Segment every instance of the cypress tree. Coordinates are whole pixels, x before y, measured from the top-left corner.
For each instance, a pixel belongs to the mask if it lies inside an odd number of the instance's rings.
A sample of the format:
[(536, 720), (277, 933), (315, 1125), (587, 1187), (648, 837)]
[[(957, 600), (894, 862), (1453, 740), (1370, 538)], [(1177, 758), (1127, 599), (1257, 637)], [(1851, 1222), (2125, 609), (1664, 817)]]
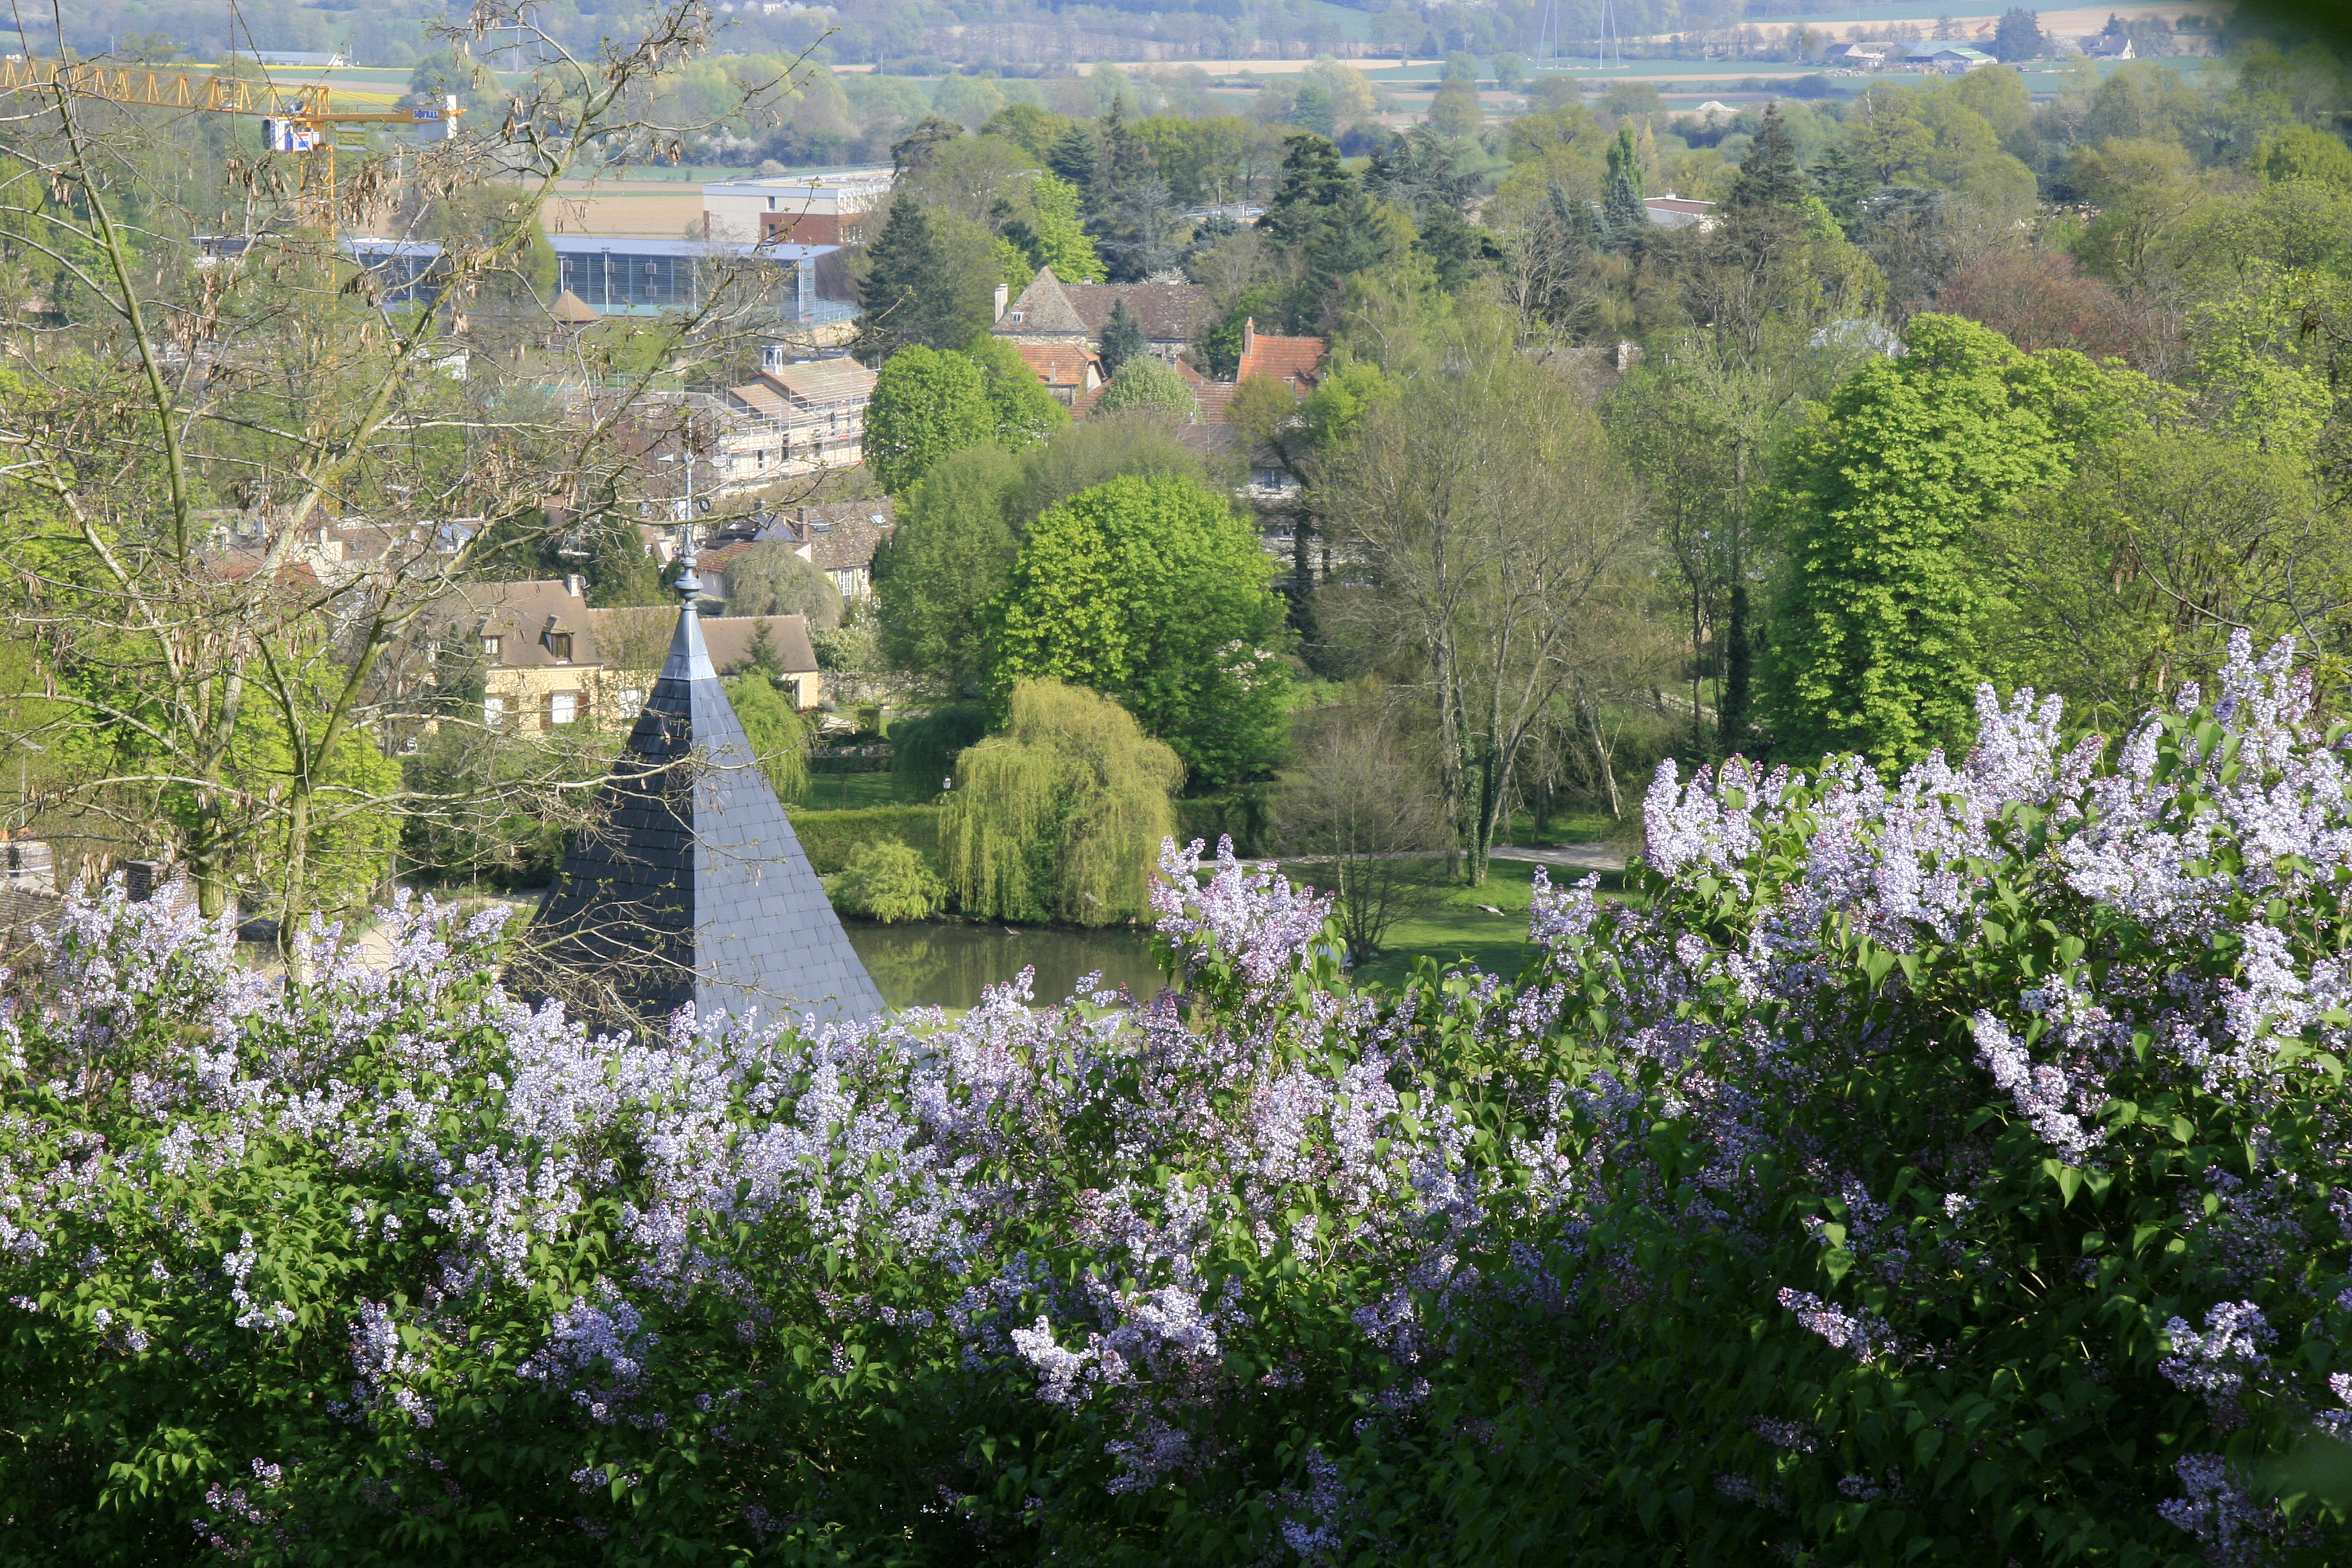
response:
[(1098, 351), (1106, 378), (1116, 375), (1119, 367), (1129, 360), (1147, 352), (1148, 341), (1140, 322), (1129, 309), (1123, 297), (1115, 303), (1112, 314), (1103, 331)]
[(1630, 127), (1622, 127), (1607, 151), (1608, 181), (1601, 216), (1603, 227), (1612, 245), (1629, 246), (1638, 242), (1645, 235), (1649, 214), (1643, 203), (1643, 180), (1636, 142)]

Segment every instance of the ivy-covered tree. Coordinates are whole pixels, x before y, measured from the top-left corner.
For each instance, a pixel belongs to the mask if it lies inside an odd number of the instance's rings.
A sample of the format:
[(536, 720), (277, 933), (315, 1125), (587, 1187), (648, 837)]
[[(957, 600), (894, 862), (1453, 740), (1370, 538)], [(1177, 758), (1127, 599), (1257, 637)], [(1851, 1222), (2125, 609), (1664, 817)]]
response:
[(884, 364), (866, 410), (864, 443), (866, 463), (887, 491), (897, 496), (911, 489), (941, 458), (992, 437), (997, 423), (982, 372), (969, 355), (917, 345), (900, 349)]
[(1020, 679), (1053, 679), (1089, 688), (1118, 699), (1155, 735), (1174, 748), (1197, 783), (1218, 787), (1259, 775), (1280, 760), (1285, 736), (1284, 605), (1269, 587), (1272, 564), (1228, 499), (1196, 480), (1166, 477), (1121, 477), (1098, 485), (1046, 511), (1030, 525), (1006, 586), (989, 611), (992, 688), (1002, 702)]
[(1153, 356), (1146, 354), (1127, 361), (1104, 390), (1096, 406), (1096, 413), (1106, 416), (1130, 413), (1153, 413), (1189, 423), (1198, 417), (1198, 399), (1175, 370)]

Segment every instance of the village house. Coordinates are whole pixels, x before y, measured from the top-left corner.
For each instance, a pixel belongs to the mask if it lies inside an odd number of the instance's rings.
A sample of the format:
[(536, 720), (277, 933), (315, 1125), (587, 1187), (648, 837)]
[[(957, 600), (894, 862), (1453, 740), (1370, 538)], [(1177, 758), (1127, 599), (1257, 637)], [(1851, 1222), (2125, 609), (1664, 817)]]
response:
[(763, 356), (763, 367), (754, 382), (727, 390), (711, 494), (726, 497), (755, 489), (785, 477), (861, 465), (865, 415), (877, 380), (876, 373), (846, 356), (798, 362), (787, 360), (782, 347), (771, 347)]
[(1830, 67), (1869, 71), (1889, 69), (1900, 65), (1909, 54), (1910, 47), (1902, 43), (1887, 41), (1851, 41), (1832, 45), (1822, 55), (1822, 64)]
[(1065, 283), (1046, 267), (1013, 299), (1005, 285), (997, 286), (992, 333), (1009, 342), (1059, 403), (1082, 410), (1105, 379), (1098, 348), (1118, 307), (1123, 302), (1144, 333), (1147, 353), (1175, 365), (1211, 323), (1213, 308), (1207, 289), (1187, 283)]
[(877, 551), (895, 531), (895, 505), (887, 497), (870, 500), (795, 507), (789, 511), (765, 511), (730, 521), (712, 532), (698, 557), (697, 571), (709, 599), (727, 600), (727, 565), (756, 543), (781, 542), (828, 576), (846, 605), (866, 598), (872, 592), (872, 564)]
[(1679, 196), (1671, 192), (1663, 196), (1643, 198), (1651, 223), (1668, 228), (1697, 227), (1703, 232), (1711, 231), (1716, 225), (1715, 203)]
[[(490, 728), (511, 731), (551, 731), (583, 723), (622, 729), (634, 724), (667, 649), (676, 612), (663, 605), (593, 609), (587, 605), (584, 580), (576, 574), (561, 579), (466, 584), (441, 622), (441, 637), (468, 639), (481, 659), (483, 722)], [(749, 666), (761, 626), (797, 707), (813, 709), (822, 700), (822, 681), (803, 616), (704, 617), (701, 623), (714, 665), (723, 673)]]
[(1913, 56), (1904, 62), (1906, 68), (1936, 74), (1958, 75), (1998, 63), (1992, 55), (1965, 45), (1944, 45), (1926, 54)]

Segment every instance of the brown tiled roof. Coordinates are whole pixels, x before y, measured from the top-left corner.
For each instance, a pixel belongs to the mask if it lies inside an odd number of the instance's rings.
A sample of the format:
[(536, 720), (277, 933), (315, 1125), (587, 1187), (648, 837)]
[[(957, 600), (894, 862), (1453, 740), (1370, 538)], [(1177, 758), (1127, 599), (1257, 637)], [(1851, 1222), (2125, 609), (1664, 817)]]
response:
[(1328, 352), (1328, 340), (1318, 337), (1280, 337), (1255, 332), (1254, 328), (1246, 328), (1244, 347), (1235, 379), (1237, 383), (1254, 376), (1265, 376), (1288, 384), (1295, 395), (1302, 395), (1319, 381), (1319, 366)]
[(720, 571), (752, 542), (788, 542), (820, 570), (830, 572), (868, 565), (877, 547), (895, 529), (895, 504), (887, 498), (800, 506), (734, 520), (712, 534), (699, 559), (707, 568)]
[(768, 616), (703, 616), (699, 623), (712, 664), (722, 675), (749, 663), (751, 648), (761, 625), (766, 624), (782, 667), (786, 673), (807, 673), (818, 669), (804, 616), (793, 615)]
[(997, 334), (1010, 336), (1088, 336), (1089, 329), (1050, 268), (1043, 268), (991, 329)]
[(1174, 432), (1175, 438), (1190, 449), (1212, 458), (1240, 452), (1241, 433), (1227, 423), (1204, 423), (1180, 426)]
[(1081, 342), (1044, 344), (1022, 343), (1015, 346), (1022, 358), (1048, 387), (1075, 387), (1084, 392), (1087, 381), (1086, 371), (1090, 363), (1095, 364), (1099, 375), (1099, 361), (1094, 351)]
[(761, 371), (761, 380), (773, 384), (798, 403), (818, 406), (845, 403), (863, 403), (870, 399), (877, 380), (877, 373), (850, 358), (844, 357), (798, 363), (790, 363)]
[(1087, 416), (1108, 391), (1109, 383), (1105, 380), (1090, 391), (1081, 393), (1072, 401), (1071, 413), (1074, 419), (1082, 419)]
[(1196, 284), (1093, 284), (1065, 288), (1067, 297), (1090, 333), (1098, 336), (1109, 323), (1116, 303), (1123, 299), (1150, 341), (1191, 343), (1209, 325), (1213, 308), (1209, 289)]
[[(588, 666), (599, 663), (593, 613), (571, 581), (534, 580), (522, 582), (463, 584), (455, 591), (454, 629), (464, 635), (501, 639), (498, 668), (549, 668)], [(556, 633), (569, 633), (572, 640), (569, 660), (557, 658), (550, 638)]]
[(782, 418), (788, 411), (788, 404), (782, 393), (773, 385), (762, 380), (729, 389), (729, 395), (753, 413), (771, 418)]
[(1223, 425), (1229, 420), (1229, 406), (1236, 390), (1234, 384), (1205, 382), (1192, 388), (1202, 423)]
[(551, 317), (559, 323), (569, 325), (583, 325), (600, 321), (604, 318), (593, 309), (588, 306), (572, 290), (564, 289), (550, 309)]

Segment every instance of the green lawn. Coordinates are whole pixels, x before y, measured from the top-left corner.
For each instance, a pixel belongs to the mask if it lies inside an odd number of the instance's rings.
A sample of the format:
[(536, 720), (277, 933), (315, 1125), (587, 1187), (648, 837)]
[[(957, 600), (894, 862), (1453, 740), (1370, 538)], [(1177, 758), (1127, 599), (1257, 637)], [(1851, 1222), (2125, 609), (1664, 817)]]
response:
[(886, 772), (812, 773), (806, 792), (793, 805), (805, 810), (850, 809), (908, 804), (893, 790), (892, 775)]
[[(1447, 888), (1420, 913), (1391, 927), (1385, 950), (1357, 971), (1359, 978), (1393, 984), (1402, 982), (1417, 957), (1428, 956), (1443, 968), (1468, 963), (1506, 978), (1516, 977), (1529, 953), (1526, 935), (1536, 864), (1495, 860), (1485, 886)], [(1286, 874), (1301, 882), (1315, 884), (1317, 866), (1284, 867)], [(1555, 885), (1584, 874), (1556, 867), (1548, 868)], [(1622, 887), (1622, 874), (1603, 874), (1601, 886), (1612, 892)], [(1480, 909), (1482, 904), (1503, 911), (1500, 915)]]

